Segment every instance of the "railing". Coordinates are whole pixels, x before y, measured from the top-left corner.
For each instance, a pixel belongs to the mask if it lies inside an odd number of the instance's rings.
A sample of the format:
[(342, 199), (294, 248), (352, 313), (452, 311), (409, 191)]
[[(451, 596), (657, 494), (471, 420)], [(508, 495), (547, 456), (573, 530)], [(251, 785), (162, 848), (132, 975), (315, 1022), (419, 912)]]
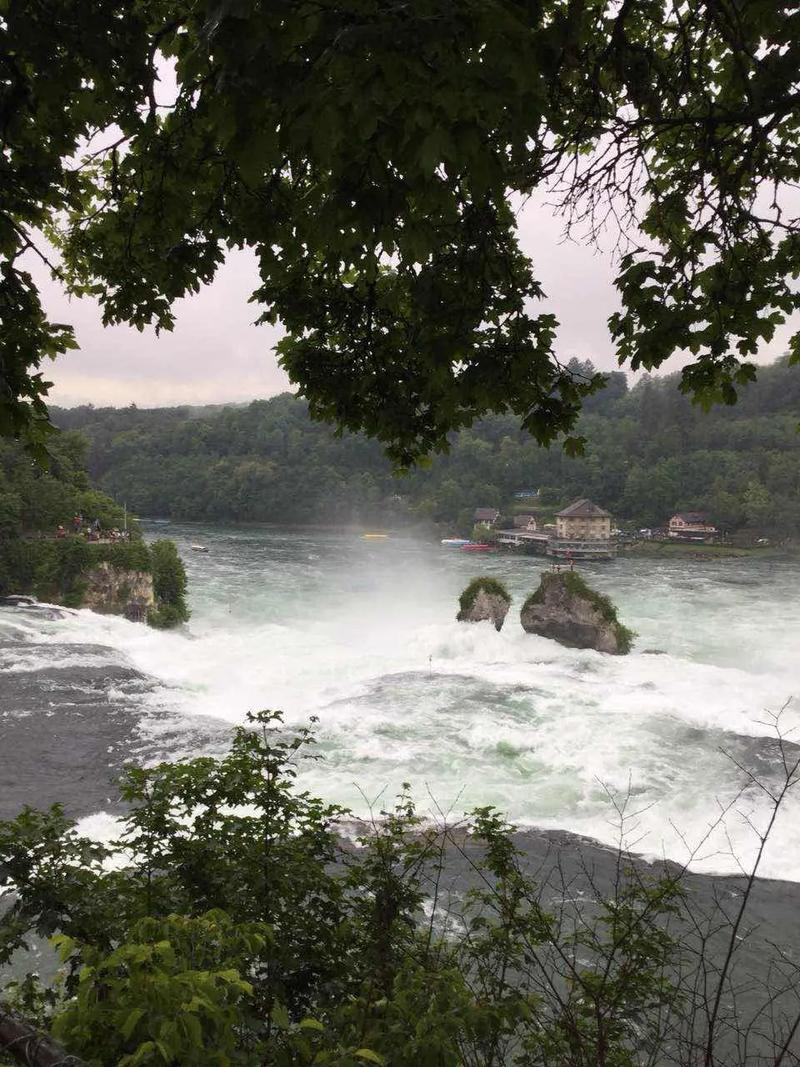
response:
[(553, 537), (548, 542), (547, 554), (560, 557), (589, 558), (611, 558), (615, 556), (617, 551), (616, 544), (606, 539), (564, 539)]
[(497, 538), (497, 544), (519, 547), (523, 545), (535, 546), (552, 556), (580, 558), (614, 558), (617, 553), (616, 543), (606, 539), (564, 539), (558, 538), (549, 533), (520, 530), (499, 530)]

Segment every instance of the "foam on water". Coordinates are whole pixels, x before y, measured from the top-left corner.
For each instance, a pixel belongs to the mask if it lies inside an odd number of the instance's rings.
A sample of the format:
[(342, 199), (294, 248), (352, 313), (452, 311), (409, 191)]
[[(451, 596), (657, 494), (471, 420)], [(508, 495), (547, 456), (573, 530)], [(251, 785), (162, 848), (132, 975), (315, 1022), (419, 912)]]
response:
[[(687, 846), (705, 842), (693, 861), (695, 869), (734, 871), (753, 856), (756, 843), (750, 824), (768, 817), (767, 797), (751, 788), (708, 837), (709, 828), (742, 788), (743, 776), (729, 757), (774, 777), (778, 755), (770, 717), (783, 708), (781, 731), (800, 742), (800, 571), (795, 563), (619, 561), (587, 572), (588, 581), (613, 596), (623, 619), (639, 633), (635, 652), (626, 658), (568, 649), (522, 632), (517, 614), (522, 598), (536, 585), (544, 560), (499, 556), (479, 563), (457, 552), (400, 540), (370, 545), (353, 536), (172, 526), (168, 532), (183, 545), (201, 539), (211, 550), (201, 557), (183, 552), (190, 570), (193, 617), (186, 633), (165, 633), (88, 612), (33, 624), (0, 663), (0, 670), (24, 670), (47, 661), (47, 645), (59, 663), (70, 645), (77, 657), (97, 657), (99, 647), (161, 683), (141, 695), (144, 730), (152, 731), (207, 717), (240, 724), (249, 710), (279, 707), (292, 725), (318, 715), (321, 760), (303, 771), (303, 785), (364, 815), (370, 802), (387, 803), (407, 780), (423, 806), (462, 812), (478, 804), (496, 804), (518, 823), (568, 829), (615, 844), (620, 834), (619, 798), (630, 796), (622, 834), (637, 850), (687, 860)], [(458, 593), (477, 569), (504, 578), (516, 601), (503, 631), (453, 622)], [(800, 880), (800, 797), (791, 797), (775, 829), (761, 873)]]

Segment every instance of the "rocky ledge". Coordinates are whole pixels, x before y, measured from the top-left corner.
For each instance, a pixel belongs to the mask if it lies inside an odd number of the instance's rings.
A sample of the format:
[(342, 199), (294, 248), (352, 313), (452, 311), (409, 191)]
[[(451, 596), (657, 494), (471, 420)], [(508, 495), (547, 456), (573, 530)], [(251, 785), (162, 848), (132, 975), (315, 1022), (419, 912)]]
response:
[(100, 613), (120, 614), (133, 621), (145, 621), (150, 610), (155, 604), (153, 581), (152, 574), (143, 571), (123, 570), (115, 567), (108, 562), (101, 562), (84, 574), (85, 587), (80, 605)]
[(539, 587), (526, 601), (521, 610), (521, 623), (526, 632), (552, 639), (568, 647), (589, 648), (615, 655), (628, 654), (634, 634), (619, 622), (615, 608), (609, 599), (589, 588), (577, 572), (543, 572)]

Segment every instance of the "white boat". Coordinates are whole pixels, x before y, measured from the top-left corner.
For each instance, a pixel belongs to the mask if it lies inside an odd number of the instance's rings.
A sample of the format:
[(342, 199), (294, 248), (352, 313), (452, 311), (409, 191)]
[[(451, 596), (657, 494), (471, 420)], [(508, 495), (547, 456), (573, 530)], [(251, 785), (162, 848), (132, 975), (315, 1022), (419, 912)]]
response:
[(205, 546), (200, 544), (191, 544), (190, 548), (194, 551), (199, 552), (207, 553), (209, 549)]
[(446, 547), (461, 547), (471, 543), (469, 539), (449, 538), (447, 539), (442, 539), (441, 544)]

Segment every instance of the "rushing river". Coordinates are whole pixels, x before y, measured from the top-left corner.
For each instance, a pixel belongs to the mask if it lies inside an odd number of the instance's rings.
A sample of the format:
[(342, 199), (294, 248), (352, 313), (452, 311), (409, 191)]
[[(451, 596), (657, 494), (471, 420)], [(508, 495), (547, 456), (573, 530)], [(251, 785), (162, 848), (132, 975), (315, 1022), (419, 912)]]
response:
[[(773, 720), (779, 711), (782, 734), (800, 742), (800, 566), (797, 562), (726, 559), (706, 562), (630, 560), (587, 566), (583, 572), (593, 586), (611, 595), (623, 620), (639, 634), (628, 658), (568, 649), (522, 632), (517, 616), (522, 599), (537, 585), (544, 559), (501, 555), (481, 559), (401, 537), (375, 543), (350, 534), (172, 525), (147, 529), (176, 539), (189, 569), (192, 617), (185, 633), (166, 633), (85, 611), (49, 618), (45, 613), (0, 607), (0, 695), (16, 719), (46, 707), (53, 722), (75, 701), (83, 671), (91, 671), (96, 726), (122, 702), (136, 711), (141, 749), (151, 758), (167, 751), (219, 749), (222, 724), (242, 723), (248, 710), (281, 709), (290, 725), (317, 715), (321, 760), (305, 767), (303, 785), (362, 814), (387, 804), (407, 781), (424, 811), (460, 814), (476, 805), (495, 804), (520, 824), (567, 829), (615, 844), (619, 838), (618, 808), (627, 794), (625, 841), (637, 851), (685, 860), (697, 846), (692, 865), (696, 870), (735, 871), (752, 856), (757, 842), (750, 824), (761, 825), (770, 810), (765, 792), (752, 785), (735, 801), (746, 781), (745, 766), (772, 785), (780, 779), (780, 757)], [(458, 594), (472, 575), (483, 572), (503, 578), (515, 598), (503, 631), (454, 622)], [(791, 795), (774, 831), (761, 874), (800, 880), (800, 795)], [(192, 541), (208, 545), (207, 555), (190, 551)], [(722, 825), (708, 829), (734, 800)]]

